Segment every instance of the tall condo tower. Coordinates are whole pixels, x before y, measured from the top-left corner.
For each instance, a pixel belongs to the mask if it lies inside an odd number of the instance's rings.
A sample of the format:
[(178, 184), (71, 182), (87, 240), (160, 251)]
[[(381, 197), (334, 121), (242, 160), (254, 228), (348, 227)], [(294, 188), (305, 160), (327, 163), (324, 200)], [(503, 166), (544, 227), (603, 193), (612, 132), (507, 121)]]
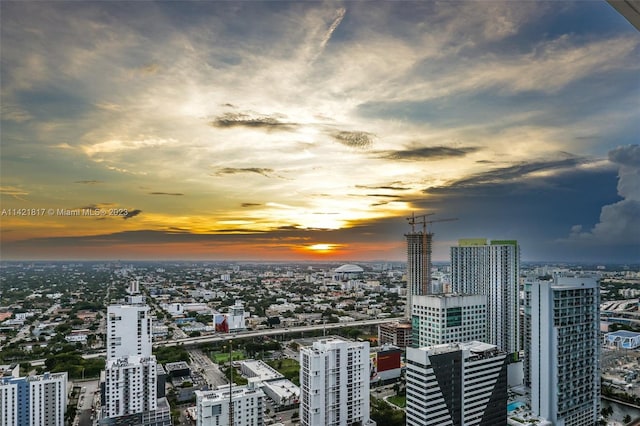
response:
[(300, 352), (300, 418), (302, 426), (342, 426), (355, 425), (370, 426), (376, 424), (370, 418), (370, 369), (369, 342), (353, 342), (335, 338), (314, 342), (312, 347), (303, 348)]
[(526, 360), (529, 364), (527, 369), (531, 386), (531, 405), (534, 412), (557, 426), (595, 425), (598, 420), (600, 404), (600, 377), (599, 358), (600, 348), (599, 325), (599, 287), (596, 279), (591, 277), (557, 277), (552, 281), (539, 281), (525, 287), (530, 294), (530, 314), (527, 318), (530, 322), (530, 342), (527, 346)]
[(481, 294), (487, 296), (487, 342), (495, 345), (508, 354), (517, 353), (520, 349), (520, 304), (519, 291), (520, 249), (516, 240), (494, 240), (488, 244), (486, 239), (464, 239), (459, 241), (459, 245), (451, 248), (451, 278), (453, 292), (463, 294)]
[(129, 296), (128, 303), (112, 305), (109, 305), (107, 309), (107, 360), (132, 355), (138, 355), (144, 357), (149, 357), (152, 352), (152, 333), (151, 318), (149, 314), (149, 307), (144, 296)]
[(162, 426), (171, 424), (170, 410), (164, 398), (158, 399), (158, 367), (155, 355), (152, 355), (152, 341), (150, 309), (144, 296), (129, 296), (127, 303), (109, 305), (107, 309), (107, 359), (105, 368), (102, 397), (103, 425), (120, 424), (134, 424), (142, 426)]

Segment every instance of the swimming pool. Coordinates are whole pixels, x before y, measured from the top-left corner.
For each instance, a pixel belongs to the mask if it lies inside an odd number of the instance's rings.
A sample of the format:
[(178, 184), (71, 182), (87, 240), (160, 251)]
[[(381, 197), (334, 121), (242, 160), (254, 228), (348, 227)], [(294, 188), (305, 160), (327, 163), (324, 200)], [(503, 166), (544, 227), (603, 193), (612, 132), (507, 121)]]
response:
[(523, 402), (519, 401), (515, 401), (510, 403), (507, 405), (507, 412), (511, 412), (520, 407), (525, 405)]

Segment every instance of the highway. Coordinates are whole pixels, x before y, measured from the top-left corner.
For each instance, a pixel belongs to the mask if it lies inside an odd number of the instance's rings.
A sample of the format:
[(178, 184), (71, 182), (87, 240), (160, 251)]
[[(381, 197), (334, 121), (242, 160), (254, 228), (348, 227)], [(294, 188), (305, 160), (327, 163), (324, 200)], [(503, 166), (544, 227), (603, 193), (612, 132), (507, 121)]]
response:
[(293, 327), (268, 329), (252, 331), (246, 331), (233, 333), (202, 336), (168, 340), (159, 342), (154, 342), (153, 346), (172, 346), (181, 345), (188, 346), (214, 342), (224, 342), (229, 340), (269, 336), (278, 336), (288, 334), (324, 330), (328, 331), (334, 329), (346, 327), (358, 327), (367, 326), (396, 321), (396, 318), (364, 320), (343, 323), (332, 323)]
[[(204, 343), (219, 342), (225, 342), (229, 340), (260, 337), (267, 336), (282, 336), (288, 334), (324, 330), (328, 332), (331, 330), (346, 327), (358, 327), (374, 325), (390, 322), (397, 321), (397, 318), (387, 318), (385, 319), (376, 319), (355, 321), (346, 323), (332, 323), (293, 327), (268, 329), (222, 334), (217, 334), (194, 337), (181, 338), (162, 341), (157, 341), (153, 343), (153, 347), (178, 346), (176, 345), (192, 346)], [(103, 351), (95, 353), (82, 355), (86, 359), (100, 357), (106, 357), (106, 351)], [(44, 359), (30, 361), (33, 367), (44, 365)]]

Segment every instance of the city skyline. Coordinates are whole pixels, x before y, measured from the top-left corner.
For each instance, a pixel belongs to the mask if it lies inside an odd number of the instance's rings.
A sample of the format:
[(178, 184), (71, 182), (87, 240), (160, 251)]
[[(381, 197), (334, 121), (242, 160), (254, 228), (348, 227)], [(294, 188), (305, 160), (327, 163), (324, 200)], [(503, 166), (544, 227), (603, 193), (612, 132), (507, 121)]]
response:
[(461, 238), (514, 239), (521, 244), (523, 261), (638, 262), (640, 250), (640, 148), (637, 144), (640, 39), (636, 30), (606, 2), (490, 2), (476, 3), (319, 3), (257, 2), (1, 3), (2, 113), (0, 252), (2, 260), (31, 259), (366, 260), (406, 260), (406, 219), (413, 212), (434, 213), (434, 219), (456, 217), (457, 221), (434, 224), (434, 261), (449, 260), (449, 248)]

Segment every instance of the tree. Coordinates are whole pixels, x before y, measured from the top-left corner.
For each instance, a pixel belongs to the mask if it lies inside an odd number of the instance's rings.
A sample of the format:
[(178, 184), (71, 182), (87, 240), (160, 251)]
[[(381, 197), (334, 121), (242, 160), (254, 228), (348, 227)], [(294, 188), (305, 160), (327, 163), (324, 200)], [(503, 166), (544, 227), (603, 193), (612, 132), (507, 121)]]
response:
[(632, 420), (631, 416), (628, 413), (623, 419), (623, 423), (626, 424), (630, 423)]

